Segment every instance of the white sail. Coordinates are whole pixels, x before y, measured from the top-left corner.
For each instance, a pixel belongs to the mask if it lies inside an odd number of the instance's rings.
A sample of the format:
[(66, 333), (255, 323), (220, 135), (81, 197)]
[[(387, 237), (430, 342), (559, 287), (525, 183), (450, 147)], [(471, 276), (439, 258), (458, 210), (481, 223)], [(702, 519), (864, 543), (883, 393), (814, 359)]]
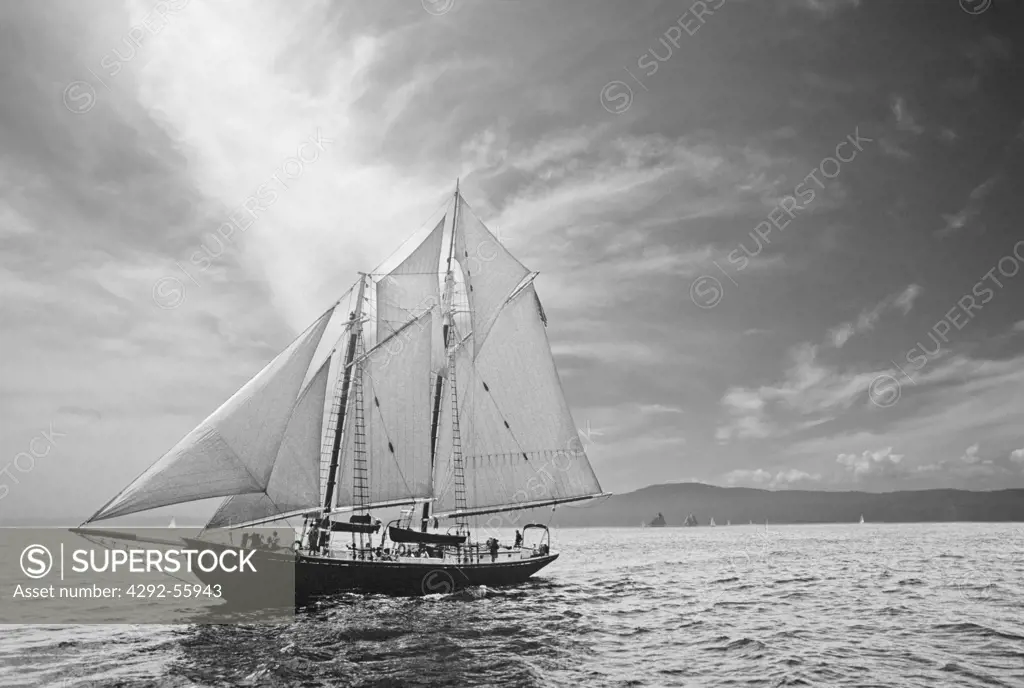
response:
[(268, 486), (273, 468), (312, 358), (322, 337), (324, 329), (334, 311), (333, 306), (286, 349), (172, 449), (102, 508), (89, 521), (106, 519), (173, 504), (221, 496), (264, 492)]
[(445, 219), (444, 216), (422, 243), (401, 263), (376, 283), (376, 320), (377, 342), (382, 342), (407, 322), (440, 305), (440, 294), (438, 273)]
[[(457, 399), (466, 489), (466, 513), (482, 513), (582, 499), (603, 493), (580, 441), (565, 399), (551, 354), (533, 285), (519, 291), (501, 310), (474, 362), (463, 347), (456, 354)], [(452, 441), (444, 435), (451, 433), (450, 396), (444, 400), (437, 460), (435, 512), (446, 516), (456, 510)]]
[(206, 527), (218, 527), (255, 521), (315, 508), (320, 505), (321, 497), (319, 482), (321, 441), (324, 409), (330, 369), (329, 361), (324, 361), (309, 385), (301, 395), (289, 422), (266, 488), (262, 493), (232, 496), (221, 505)]
[[(432, 395), (430, 370), (433, 312), (428, 311), (402, 329), (390, 339), (370, 351), (363, 360), (361, 377), (365, 448), (368, 473), (368, 504), (394, 503), (429, 498), (432, 494), (430, 463), (430, 436)], [(354, 489), (354, 471), (357, 430), (355, 423), (354, 405), (358, 399), (357, 389), (350, 390), (351, 400), (338, 470), (336, 507), (341, 508), (358, 505)]]
[[(336, 303), (333, 313), (326, 324), (319, 344), (313, 356), (308, 370), (302, 384), (302, 390), (309, 385), (313, 376), (317, 374), (322, 364), (334, 355), (336, 349), (344, 350), (343, 339), (347, 334), (351, 324), (350, 315), (356, 304), (357, 297), (354, 288), (350, 288)], [(331, 376), (331, 380), (337, 379)]]
[(455, 256), (462, 269), (471, 316), (475, 352), (479, 352), (492, 327), (500, 309), (508, 297), (530, 272), (500, 244), (497, 239), (474, 214), (462, 198), (457, 196), (459, 205), (455, 229)]

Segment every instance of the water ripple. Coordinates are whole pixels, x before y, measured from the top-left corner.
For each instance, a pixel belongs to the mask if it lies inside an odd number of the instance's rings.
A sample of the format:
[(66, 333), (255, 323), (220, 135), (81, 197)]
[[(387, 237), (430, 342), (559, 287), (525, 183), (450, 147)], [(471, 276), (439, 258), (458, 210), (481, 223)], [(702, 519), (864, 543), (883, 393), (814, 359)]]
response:
[(5, 627), (0, 645), (0, 684), (76, 686), (572, 686), (1024, 686), (1024, 626), (1020, 612), (1024, 553), (1012, 549), (1024, 542), (1018, 525), (998, 524), (866, 525), (860, 526), (735, 526), (727, 528), (561, 530), (555, 537), (564, 554), (544, 575), (516, 589), (477, 589), (414, 599), (342, 594), (300, 611), (292, 623), (275, 626), (99, 627)]

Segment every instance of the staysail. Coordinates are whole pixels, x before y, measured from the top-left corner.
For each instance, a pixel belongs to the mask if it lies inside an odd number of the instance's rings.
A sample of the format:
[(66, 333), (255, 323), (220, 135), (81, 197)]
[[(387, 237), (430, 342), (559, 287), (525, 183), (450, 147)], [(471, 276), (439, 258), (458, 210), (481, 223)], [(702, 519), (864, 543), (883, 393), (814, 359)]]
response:
[(331, 361), (324, 361), (307, 388), (301, 394), (285, 433), (266, 488), (262, 493), (231, 496), (225, 501), (207, 524), (208, 528), (247, 523), (307, 511), (320, 503), (320, 456), (323, 415)]
[[(164, 506), (214, 497), (264, 492), (267, 488), (280, 450), (289, 428), (304, 379), (327, 323), (334, 311), (333, 306), (244, 386), (160, 459), (98, 511), (88, 522), (112, 518)], [(311, 431), (310, 425), (303, 420), (304, 430)]]
[[(365, 449), (368, 473), (367, 505), (411, 503), (416, 500), (429, 498), (433, 493), (430, 468), (431, 348), (434, 311), (428, 311), (398, 330), (396, 334), (367, 353), (362, 360), (361, 386), (363, 429), (362, 445)], [(336, 508), (346, 508), (360, 505), (359, 495), (354, 494), (357, 442), (360, 433), (351, 420), (356, 415), (350, 410), (338, 471)], [(350, 404), (358, 403), (360, 394), (352, 393)]]
[[(467, 505), (462, 514), (486, 513), (584, 499), (600, 495), (602, 491), (576, 431), (551, 354), (532, 283), (516, 293), (500, 311), (474, 362), (465, 347), (460, 347), (455, 355), (459, 419)], [(452, 516), (457, 510), (451, 438), (439, 435), (435, 512), (439, 516)], [(442, 409), (442, 427), (451, 428), (450, 391), (446, 384)]]
[(382, 342), (407, 322), (440, 305), (440, 295), (438, 273), (445, 221), (444, 216), (421, 244), (403, 261), (376, 284), (376, 319), (377, 343)]

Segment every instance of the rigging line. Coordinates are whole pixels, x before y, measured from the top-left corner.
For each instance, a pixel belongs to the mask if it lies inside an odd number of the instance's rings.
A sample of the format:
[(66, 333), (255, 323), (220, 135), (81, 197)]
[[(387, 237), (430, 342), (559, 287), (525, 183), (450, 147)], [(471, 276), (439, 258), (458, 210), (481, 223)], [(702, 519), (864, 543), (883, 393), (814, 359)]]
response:
[(396, 337), (398, 333), (409, 327), (425, 316), (428, 313), (432, 312), (435, 308), (431, 308), (418, 316), (407, 322), (400, 327), (392, 334), (381, 340), (365, 351), (363, 355), (355, 359), (344, 368), (354, 367), (357, 363), (364, 362), (372, 355), (383, 347), (386, 349), (386, 344)]
[[(382, 303), (395, 309), (403, 311), (410, 314), (414, 313), (414, 310), (418, 308), (422, 308), (422, 305), (413, 306), (407, 308), (395, 302), (387, 299), (383, 301), (378, 301), (378, 307), (380, 303)], [(423, 312), (431, 310), (440, 305), (440, 299), (438, 302), (428, 308), (425, 308)], [(414, 319), (420, 316), (412, 315), (410, 316)], [(390, 320), (384, 319), (383, 322), (390, 323)]]

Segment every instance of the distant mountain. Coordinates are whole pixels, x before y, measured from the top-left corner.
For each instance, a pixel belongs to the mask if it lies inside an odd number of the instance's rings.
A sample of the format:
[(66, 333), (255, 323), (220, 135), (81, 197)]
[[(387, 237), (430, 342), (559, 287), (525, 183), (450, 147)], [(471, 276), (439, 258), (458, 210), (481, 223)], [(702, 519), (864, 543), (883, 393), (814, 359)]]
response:
[(559, 507), (552, 522), (566, 527), (606, 526), (633, 526), (648, 519), (654, 509), (662, 513), (667, 526), (682, 526), (692, 513), (701, 524), (709, 521), (744, 523), (752, 520), (755, 524), (859, 522), (862, 514), (867, 522), (1024, 521), (1024, 489), (977, 492), (949, 489), (881, 493), (809, 491), (774, 491), (746, 488), (725, 488), (696, 483), (674, 483), (657, 485), (573, 507)]
[[(981, 492), (947, 489), (879, 493), (815, 491), (774, 491), (746, 488), (724, 488), (698, 483), (670, 483), (650, 486), (631, 492), (583, 503), (558, 507), (552, 520), (548, 507), (521, 512), (519, 523), (537, 522), (569, 527), (631, 527), (650, 522), (651, 514), (656, 512), (668, 527), (690, 525), (708, 524), (714, 518), (718, 523), (757, 524), (859, 522), (862, 514), (866, 523), (978, 521), (1024, 521), (1024, 488)], [(73, 526), (81, 523), (82, 518), (28, 518), (7, 516), (0, 518), (0, 526)], [(131, 526), (167, 527), (170, 518), (133, 515)], [(206, 520), (180, 513), (178, 527), (200, 526)]]

